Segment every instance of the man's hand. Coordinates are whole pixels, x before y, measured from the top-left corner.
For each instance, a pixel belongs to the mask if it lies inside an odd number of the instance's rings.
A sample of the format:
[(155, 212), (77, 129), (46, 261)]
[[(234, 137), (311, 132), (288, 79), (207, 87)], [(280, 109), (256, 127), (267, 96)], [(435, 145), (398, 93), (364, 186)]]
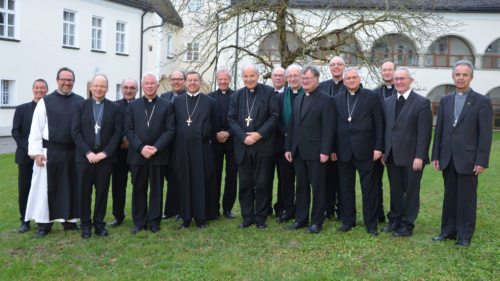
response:
[(247, 132), (247, 135), (244, 141), (244, 144), (248, 145), (252, 145), (259, 141), (262, 137), (259, 132)]
[(439, 160), (433, 160), (432, 163), (433, 168), (438, 171), (440, 170), (440, 167)]
[(99, 161), (96, 154), (92, 152), (89, 152), (86, 156), (87, 160), (88, 158), (89, 163), (92, 163), (93, 164), (98, 162)]
[(149, 159), (157, 152), (157, 148), (153, 146), (147, 145), (146, 145), (142, 148), (141, 153), (141, 154), (144, 158)]
[(478, 176), (484, 172), (487, 169), (479, 165), (475, 165), (474, 169), (472, 170), (474, 171), (476, 176)]
[(337, 161), (337, 157), (336, 153), (332, 153), (330, 157), (330, 160), (334, 162)]
[(382, 155), (382, 152), (378, 150), (374, 150), (373, 153), (373, 161), (376, 161), (380, 159)]
[(225, 143), (229, 137), (229, 132), (225, 131), (221, 131), (216, 134), (217, 140), (220, 143)]
[(285, 159), (290, 162), (293, 162), (293, 159), (291, 151), (286, 151), (284, 154)]
[(415, 158), (413, 162), (413, 171), (421, 171), (423, 168), (423, 160), (418, 158)]
[(106, 158), (107, 156), (104, 152), (100, 152), (96, 154), (96, 158), (99, 160), (96, 162), (99, 162)]
[(329, 159), (330, 158), (329, 155), (325, 154), (320, 154), (320, 162), (322, 163), (326, 163)]
[(37, 166), (42, 167), (44, 167), (46, 162), (46, 159), (44, 155), (36, 155), (34, 159)]

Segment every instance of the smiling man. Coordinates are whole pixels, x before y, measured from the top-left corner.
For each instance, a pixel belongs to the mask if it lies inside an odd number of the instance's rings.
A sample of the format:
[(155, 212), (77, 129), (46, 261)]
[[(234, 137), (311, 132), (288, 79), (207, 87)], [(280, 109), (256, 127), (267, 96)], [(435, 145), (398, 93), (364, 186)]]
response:
[(272, 187), (274, 162), (274, 134), (278, 119), (278, 115), (275, 95), (272, 87), (258, 83), (259, 73), (255, 65), (251, 64), (242, 67), (242, 76), (245, 86), (234, 93), (231, 97), (228, 118), (228, 122), (235, 139), (235, 157), (238, 165), (239, 181), (239, 198), (243, 220), (239, 227), (246, 228), (255, 223), (258, 228), (262, 229), (267, 227), (266, 221), (269, 208), (269, 191)]

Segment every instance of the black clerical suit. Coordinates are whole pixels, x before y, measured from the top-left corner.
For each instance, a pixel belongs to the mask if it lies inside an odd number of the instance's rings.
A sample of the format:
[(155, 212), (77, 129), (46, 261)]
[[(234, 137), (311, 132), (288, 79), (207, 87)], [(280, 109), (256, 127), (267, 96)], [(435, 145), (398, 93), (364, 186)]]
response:
[[(164, 211), (163, 213), (166, 218), (173, 217), (179, 215), (181, 207), (180, 200), (180, 192), (177, 186), (177, 182), (175, 169), (175, 165), (166, 165), (166, 171), (164, 176), (168, 183), (165, 202)], [(175, 98), (180, 95), (187, 92), (183, 89), (181, 92), (177, 93), (173, 91), (169, 91), (164, 93), (160, 96), (163, 99), (169, 101), (173, 105)], [(171, 152), (169, 161), (171, 163), (175, 163), (175, 154)], [(174, 148), (174, 142), (172, 142), (169, 149), (172, 151)]]
[(30, 131), (33, 114), (37, 103), (33, 101), (17, 106), (14, 115), (12, 129), (11, 133), (16, 143), (15, 162), (18, 166), (18, 203), (21, 222), (24, 222), (28, 197), (30, 189), (33, 170), (34, 160), (29, 157), (28, 152), (28, 138)]
[(216, 101), (218, 110), (218, 127), (215, 132), (226, 131), (229, 133), (229, 137), (224, 143), (220, 143), (215, 139), (212, 145), (214, 153), (214, 159), (216, 175), (216, 183), (217, 183), (215, 196), (216, 200), (216, 210), (220, 210), (220, 202), (222, 178), (224, 163), (224, 158), (226, 165), (224, 184), (224, 190), (222, 202), (222, 208), (224, 213), (230, 212), (234, 205), (237, 193), (237, 167), (234, 154), (234, 137), (228, 124), (227, 117), (229, 109), (230, 97), (234, 92), (234, 91), (230, 89), (224, 94), (219, 88), (218, 90), (207, 94)]
[(383, 120), (382, 111), (379, 99), (370, 89), (359, 88), (352, 97), (347, 89), (334, 97), (337, 117), (336, 144), (334, 150), (337, 156), (341, 197), (341, 220), (344, 226), (355, 226), (356, 220), (355, 191), (355, 171), (357, 170), (360, 176), (362, 194), (363, 212), (363, 217), (365, 225), (369, 231), (377, 228), (377, 196), (378, 194), (374, 188), (373, 175), (373, 150), (383, 151)]
[[(80, 193), (80, 219), (82, 228), (89, 228), (93, 225), (98, 232), (104, 230), (105, 224), (104, 219), (106, 212), (110, 180), (112, 171), (116, 158), (115, 151), (120, 142), (123, 130), (123, 119), (118, 105), (106, 99), (100, 102), (101, 107), (96, 107), (96, 101), (89, 97), (86, 101), (79, 105), (73, 118), (72, 129), (72, 136), (76, 146), (75, 161), (77, 185)], [(97, 163), (90, 163), (86, 156), (92, 152), (96, 154), (101, 152), (105, 153), (107, 157)], [(95, 200), (93, 217), (91, 220), (92, 186), (95, 186)]]
[[(492, 107), (490, 99), (472, 90), (469, 90), (461, 112), (455, 109), (455, 94), (451, 94), (442, 98), (439, 105), (432, 154), (432, 160), (438, 160), (440, 169), (443, 173), (445, 191), (444, 193), (441, 228), (441, 234), (457, 235), (460, 239), (471, 239), (475, 229), (477, 201), (477, 189), (478, 179), (473, 170), (475, 165), (479, 165), (487, 169), (492, 140)], [(455, 118), (458, 118), (455, 125)]]
[(215, 138), (215, 128), (217, 128), (217, 109), (215, 101), (201, 92), (195, 95), (190, 95), (186, 93), (179, 96), (174, 100), (174, 105), (176, 128), (175, 146), (174, 146), (176, 174), (178, 179), (180, 179), (177, 183), (180, 191), (181, 209), (180, 214), (186, 228), (190, 223), (193, 218), (194, 218), (198, 226), (203, 226), (207, 220), (218, 218), (218, 210), (215, 206), (215, 186), (216, 182), (211, 143)]
[(287, 131), (285, 146), (285, 150), (292, 153), (297, 180), (296, 183), (296, 215), (295, 222), (301, 225), (307, 225), (309, 221), (309, 213), (311, 200), (310, 196), (312, 187), (312, 199), (311, 224), (321, 226), (324, 220), (325, 202), (324, 198), (325, 194), (326, 184), (327, 162), (323, 163), (320, 162), (320, 154), (330, 156), (333, 150), (333, 144), (335, 133), (335, 108), (333, 102), (333, 98), (325, 94), (320, 89), (316, 89), (310, 93), (299, 95), (294, 102), (292, 119)]
[[(341, 216), (340, 211), (341, 210), (340, 206), (341, 200), (340, 200), (339, 177), (337, 162), (335, 161), (329, 161), (328, 164), (327, 181), (327, 185), (325, 193), (325, 218), (333, 217), (336, 213), (339, 220)], [(333, 79), (329, 79), (320, 83), (318, 87), (321, 91), (328, 95), (333, 97), (337, 95), (343, 91), (345, 91), (345, 87), (342, 79), (336, 83)]]
[(415, 158), (421, 159), (424, 165), (429, 163), (428, 151), (431, 137), (432, 125), (432, 114), (429, 100), (411, 91), (405, 101), (402, 95), (396, 94), (386, 99), (384, 103), (385, 137), (384, 161), (387, 166), (388, 174), (390, 185), (390, 211), (388, 214), (389, 222), (397, 228), (407, 228), (412, 230), (419, 211), (419, 201), (420, 183), (424, 167), (419, 171), (414, 171), (412, 166)]
[[(294, 200), (295, 196), (295, 172), (293, 164), (286, 160), (284, 156), (285, 150), (285, 139), (287, 135), (287, 130), (291, 124), (294, 103), (299, 95), (299, 92), (304, 93), (302, 88), (295, 94), (290, 87), (286, 87), (284, 91), (278, 95), (278, 105), (279, 120), (276, 132), (276, 157), (277, 173), (279, 177), (277, 195), (277, 203), (274, 205), (275, 213), (281, 216), (280, 220), (294, 219), (295, 215), (295, 204)], [(288, 123), (286, 125), (285, 111), (284, 113), (286, 95), (289, 95), (290, 101), (290, 109)]]
[[(378, 196), (377, 217), (379, 222), (385, 222), (385, 215), (383, 203), (383, 182), (384, 166), (380, 160), (374, 163), (374, 170), (373, 174), (375, 187), (378, 191)], [(380, 104), (383, 106), (386, 99), (398, 93), (396, 91), (393, 85), (389, 87), (385, 85), (381, 85), (373, 90), (378, 96), (380, 100)]]
[[(258, 226), (264, 226), (269, 208), (269, 191), (272, 187), (274, 164), (273, 158), (274, 154), (274, 139), (275, 127), (278, 121), (278, 111), (276, 103), (276, 96), (273, 88), (259, 83), (252, 93), (248, 88), (244, 87), (238, 90), (231, 96), (230, 105), (228, 116), (228, 122), (231, 129), (234, 134), (235, 150), (235, 159), (238, 166), (239, 182), (239, 198), (242, 215), (245, 224), (250, 224), (255, 222)], [(244, 142), (248, 132), (258, 132), (262, 137), (259, 141), (252, 145), (245, 145)], [(248, 119), (249, 116), (252, 120)]]
[[(115, 220), (120, 221), (124, 219), (125, 215), (124, 211), (125, 207), (126, 197), (126, 189), (128, 181), (128, 174), (130, 170), (130, 167), (127, 161), (128, 148), (124, 148), (119, 144), (116, 149), (115, 153), (116, 157), (116, 160), (113, 166), (112, 177), (112, 197), (113, 201), (112, 212)], [(115, 102), (119, 107), (120, 111), (119, 112), (121, 116), (123, 125), (122, 140), (126, 138), (126, 132), (125, 121), (127, 108), (130, 101), (127, 101), (126, 99), (122, 99)]]
[[(127, 162), (130, 164), (133, 188), (132, 199), (132, 216), (136, 228), (145, 227), (147, 223), (153, 228), (160, 225), (162, 214), (162, 200), (163, 182), (165, 167), (169, 163), (170, 145), (175, 135), (175, 129), (173, 105), (169, 102), (160, 98), (156, 97), (151, 101), (144, 97), (134, 100), (128, 105), (126, 121), (127, 137), (129, 144)], [(141, 150), (146, 145), (154, 146), (159, 151), (148, 159), (141, 154)], [(150, 185), (149, 200), (149, 210), (147, 196), (148, 192), (148, 180)]]

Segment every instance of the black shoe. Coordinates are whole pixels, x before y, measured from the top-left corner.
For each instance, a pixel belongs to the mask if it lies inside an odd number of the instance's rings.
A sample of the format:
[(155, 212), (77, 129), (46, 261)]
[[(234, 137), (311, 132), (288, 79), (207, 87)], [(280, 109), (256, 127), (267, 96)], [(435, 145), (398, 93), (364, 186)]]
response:
[(108, 234), (109, 234), (105, 228), (101, 229), (95, 229), (95, 233), (97, 236), (104, 237), (108, 236)]
[(111, 228), (112, 227), (116, 227), (120, 226), (123, 222), (124, 219), (116, 219), (110, 223)]
[(22, 222), (18, 230), (19, 233), (24, 233), (30, 230), (30, 226), (29, 222)]
[(191, 221), (183, 221), (179, 227), (179, 229), (185, 229), (189, 228), (189, 227), (191, 223)]
[(264, 222), (260, 223), (256, 223), (256, 228), (261, 229), (265, 229), (267, 228), (267, 224)]
[(247, 228), (251, 226), (254, 222), (252, 221), (244, 220), (239, 226), (239, 228)]
[(301, 228), (305, 228), (306, 226), (306, 224), (304, 223), (295, 222), (287, 227), (289, 228), (287, 229), (292, 230), (296, 230)]
[(459, 238), (458, 239), (455, 244), (457, 246), (466, 247), (470, 246), (471, 240), (472, 239)]
[(389, 233), (396, 231), (398, 228), (398, 224), (396, 223), (390, 223), (388, 224), (384, 227), (382, 228), (382, 232)]
[(197, 227), (203, 229), (203, 228), (207, 228), (208, 226), (208, 224), (204, 222), (200, 222), (202, 223), (197, 223)]
[(232, 219), (236, 217), (233, 213), (232, 211), (224, 211), (223, 214), (223, 216), (229, 219)]
[(326, 219), (330, 219), (334, 217), (334, 211), (332, 210), (330, 211), (325, 211), (324, 214), (324, 218)]
[(86, 239), (90, 238), (91, 236), (91, 232), (90, 228), (86, 227), (82, 227), (81, 230), (81, 238)]
[(313, 224), (308, 228), (308, 232), (312, 234), (316, 234), (320, 233), (321, 229), (322, 231), (322, 226), (318, 224)]
[(378, 232), (376, 228), (371, 228), (373, 229), (369, 229), (368, 228), (367, 233), (373, 237), (374, 237), (378, 236)]
[(135, 226), (131, 229), (130, 233), (134, 235), (138, 233), (144, 229), (146, 229), (146, 226)]
[(48, 230), (42, 229), (38, 229), (36, 235), (38, 238), (42, 238), (46, 236), (48, 236), (46, 235), (50, 232)]
[(433, 238), (432, 240), (435, 241), (440, 241), (451, 240), (455, 240), (456, 238), (457, 237), (453, 234), (439, 234), (439, 235)]
[(160, 225), (155, 224), (151, 224), (153, 225), (150, 225), (150, 231), (154, 233), (159, 232), (161, 230), (159, 226)]
[(63, 227), (63, 230), (66, 231), (75, 230), (79, 230), (79, 228), (77, 224), (75, 223), (68, 222), (64, 222), (62, 223)]
[(351, 231), (353, 227), (354, 226), (348, 225), (344, 225), (344, 224), (340, 226), (337, 230), (337, 232), (345, 233)]
[(281, 223), (279, 224), (285, 223), (292, 219), (291, 217), (285, 214), (282, 214), (278, 219), (278, 223)]
[(392, 236), (395, 237), (409, 237), (413, 235), (413, 230), (410, 228), (406, 227), (402, 227), (392, 233)]

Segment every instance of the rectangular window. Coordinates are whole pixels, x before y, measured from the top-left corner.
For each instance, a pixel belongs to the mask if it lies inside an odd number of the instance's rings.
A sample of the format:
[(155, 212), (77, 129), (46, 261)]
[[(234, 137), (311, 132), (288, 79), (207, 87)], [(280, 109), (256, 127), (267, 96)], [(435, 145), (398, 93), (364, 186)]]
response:
[(126, 36), (126, 24), (123, 22), (117, 22), (116, 25), (116, 52), (119, 53), (126, 53), (126, 46), (125, 42)]
[(199, 45), (200, 44), (192, 42), (194, 43), (187, 43), (186, 57), (186, 61), (198, 61), (199, 57)]
[(122, 99), (121, 84), (116, 84), (116, 100), (118, 100)]
[(0, 0), (0, 37), (13, 38), (15, 37), (15, 32), (16, 28), (15, 27), (15, 0)]
[(103, 35), (103, 28), (102, 30), (103, 23), (103, 19), (99, 17), (93, 16), (92, 19), (92, 49), (95, 50), (103, 50), (103, 41), (102, 43)]
[(76, 12), (67, 10), (64, 10), (63, 15), (63, 46), (76, 47), (76, 40), (75, 36), (76, 32)]
[(0, 80), (0, 93), (1, 103), (0, 105), (12, 105), (13, 103), (12, 99), (14, 88), (14, 81), (12, 80)]
[(172, 33), (168, 33), (167, 36), (167, 58), (174, 58), (173, 38), (173, 34)]

